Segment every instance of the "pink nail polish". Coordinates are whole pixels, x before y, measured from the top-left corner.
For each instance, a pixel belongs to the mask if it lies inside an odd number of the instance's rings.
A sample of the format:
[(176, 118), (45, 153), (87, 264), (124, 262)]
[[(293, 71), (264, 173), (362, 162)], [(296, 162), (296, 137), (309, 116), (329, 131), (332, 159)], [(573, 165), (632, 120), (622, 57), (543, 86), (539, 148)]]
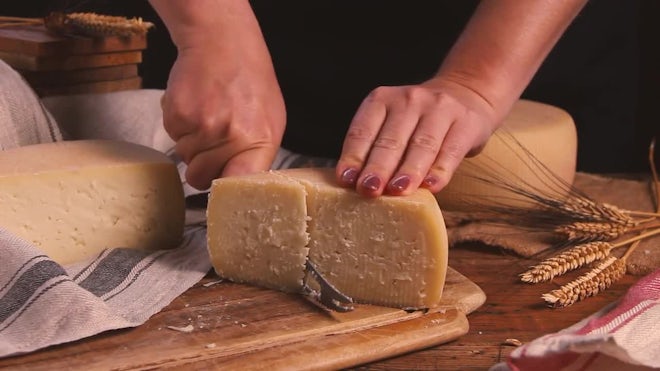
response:
[(356, 183), (358, 175), (358, 171), (356, 169), (352, 168), (348, 168), (342, 173), (341, 178), (342, 182), (350, 186), (354, 186)]
[(380, 188), (381, 184), (381, 180), (376, 176), (370, 174), (363, 179), (362, 183), (362, 187), (371, 191), (376, 191)]
[(410, 180), (409, 176), (405, 175), (401, 175), (390, 182), (389, 186), (389, 190), (395, 193), (400, 193), (406, 190), (410, 184)]
[(426, 187), (432, 187), (438, 183), (438, 179), (436, 177), (428, 175), (428, 176), (425, 177), (423, 181), (423, 185)]

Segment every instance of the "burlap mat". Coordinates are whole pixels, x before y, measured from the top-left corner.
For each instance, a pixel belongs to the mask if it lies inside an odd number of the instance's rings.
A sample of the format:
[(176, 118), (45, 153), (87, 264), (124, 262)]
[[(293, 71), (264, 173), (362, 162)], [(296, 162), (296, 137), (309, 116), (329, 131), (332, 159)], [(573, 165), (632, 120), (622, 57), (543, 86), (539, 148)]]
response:
[[(556, 245), (556, 240), (551, 233), (522, 230), (513, 226), (496, 225), (475, 221), (469, 214), (444, 211), (444, 215), (448, 230), (451, 247), (462, 242), (481, 242), (491, 246), (503, 248), (525, 257), (530, 257), (546, 251)], [(653, 205), (649, 183), (645, 181), (624, 179), (585, 173), (577, 173), (574, 186), (596, 201), (608, 203), (624, 209), (642, 211), (653, 211)], [(642, 241), (635, 251), (627, 260), (628, 273), (636, 275), (645, 275), (660, 267), (660, 235)], [(620, 248), (615, 250), (613, 254), (619, 256), (624, 252), (626, 248)]]

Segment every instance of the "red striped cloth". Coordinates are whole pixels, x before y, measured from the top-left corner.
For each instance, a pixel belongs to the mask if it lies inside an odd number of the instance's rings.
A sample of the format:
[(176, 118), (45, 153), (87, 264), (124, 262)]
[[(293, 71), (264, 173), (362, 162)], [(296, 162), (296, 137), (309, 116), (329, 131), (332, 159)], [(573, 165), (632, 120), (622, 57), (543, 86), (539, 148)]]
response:
[(623, 298), (572, 326), (557, 333), (546, 335), (516, 349), (510, 356), (505, 365), (501, 364), (492, 369), (530, 370), (630, 370), (660, 368), (660, 268), (641, 279), (631, 287)]

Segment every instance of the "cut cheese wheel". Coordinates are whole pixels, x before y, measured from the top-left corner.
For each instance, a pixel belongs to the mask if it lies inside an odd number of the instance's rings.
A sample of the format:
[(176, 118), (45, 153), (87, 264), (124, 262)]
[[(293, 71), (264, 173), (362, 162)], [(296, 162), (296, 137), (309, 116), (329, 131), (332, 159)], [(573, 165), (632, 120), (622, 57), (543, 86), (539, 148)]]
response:
[(424, 188), (409, 196), (397, 197), (385, 196), (373, 199), (361, 197), (355, 191), (336, 186), (333, 170), (315, 168), (272, 171), (246, 176), (222, 178), (213, 181), (208, 207), (208, 247), (214, 268), (220, 276), (238, 282), (248, 283), (293, 292), (300, 292), (305, 279), (304, 268), (307, 257), (314, 263), (321, 274), (341, 292), (353, 298), (356, 302), (403, 308), (428, 308), (437, 306), (441, 297), (447, 268), (447, 238), (443, 217), (434, 196)]
[(185, 215), (185, 203), (182, 186), (175, 164), (164, 154), (153, 149), (131, 143), (97, 140), (80, 140), (26, 146), (0, 152), (0, 226), (38, 247), (61, 265), (76, 262), (95, 256), (103, 249), (121, 247), (151, 249), (176, 247), (181, 242)]
[(435, 196), (443, 210), (452, 211), (472, 211), (485, 204), (501, 206), (528, 207), (533, 205), (528, 198), (511, 191), (511, 187), (546, 196), (561, 199), (567, 194), (575, 176), (577, 153), (577, 134), (573, 119), (566, 111), (550, 105), (526, 100), (519, 100), (514, 106), (501, 127), (495, 132), (479, 155), (463, 160), (449, 184)]

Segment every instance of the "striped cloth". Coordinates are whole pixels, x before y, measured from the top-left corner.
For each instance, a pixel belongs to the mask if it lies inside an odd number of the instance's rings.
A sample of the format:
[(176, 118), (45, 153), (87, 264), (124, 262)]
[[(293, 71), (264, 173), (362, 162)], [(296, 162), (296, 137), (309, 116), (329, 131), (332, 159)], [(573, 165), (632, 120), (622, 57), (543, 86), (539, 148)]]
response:
[(546, 335), (520, 347), (512, 352), (507, 362), (494, 366), (491, 371), (518, 370), (575, 370), (592, 371), (637, 370), (656, 369), (660, 368), (660, 268), (639, 280), (629, 289), (623, 298), (572, 326), (557, 333)]
[(63, 267), (51, 260), (32, 245), (0, 228), (0, 247), (2, 259), (2, 271), (0, 275), (0, 357), (30, 352), (48, 346), (76, 340), (109, 330), (136, 326), (141, 324), (202, 278), (210, 269), (206, 248), (206, 229), (201, 226), (187, 227), (184, 241), (178, 249), (149, 252), (133, 249), (111, 249), (105, 251), (93, 260), (73, 266)]
[(28, 87), (24, 79), (14, 70), (0, 59), (0, 151), (26, 145), (62, 140), (62, 135), (59, 128), (52, 116), (46, 109), (33, 90)]

